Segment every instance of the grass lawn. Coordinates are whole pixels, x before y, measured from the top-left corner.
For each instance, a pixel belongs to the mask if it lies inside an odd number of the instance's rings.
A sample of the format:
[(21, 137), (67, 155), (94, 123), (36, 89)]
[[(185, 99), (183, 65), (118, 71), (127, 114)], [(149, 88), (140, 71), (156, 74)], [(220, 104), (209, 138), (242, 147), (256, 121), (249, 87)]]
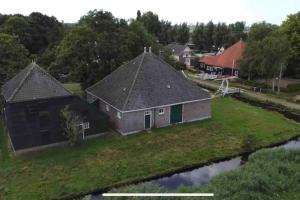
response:
[(65, 83), (67, 84), (63, 84), (66, 88), (75, 94), (82, 97), (84, 93), (81, 87), (80, 83)]
[(241, 150), (241, 144), (244, 138), (250, 134), (256, 135), (258, 142), (257, 146), (263, 146), (285, 140), (300, 133), (300, 124), (286, 119), (282, 115), (251, 106), (230, 98), (215, 98), (213, 102), (213, 118), (208, 120), (177, 125), (153, 130), (152, 133), (145, 133), (124, 137), (116, 133), (111, 133), (104, 137), (88, 141), (77, 148), (65, 147), (57, 147), (40, 152), (12, 157), (0, 162), (0, 199), (47, 199), (60, 197), (71, 194), (77, 194), (112, 185), (126, 182), (172, 171), (187, 166), (204, 163), (210, 160), (238, 154)]

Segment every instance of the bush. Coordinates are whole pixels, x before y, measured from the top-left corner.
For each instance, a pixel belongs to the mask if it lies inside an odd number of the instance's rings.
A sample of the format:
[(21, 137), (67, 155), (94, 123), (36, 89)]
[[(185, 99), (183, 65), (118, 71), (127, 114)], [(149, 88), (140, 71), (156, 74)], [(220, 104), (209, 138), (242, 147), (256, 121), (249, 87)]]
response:
[(75, 146), (77, 144), (81, 141), (81, 129), (80, 124), (82, 120), (81, 121), (80, 117), (69, 109), (69, 106), (66, 106), (61, 112), (62, 127), (64, 131), (64, 135), (69, 139), (69, 142), (71, 146)]
[(255, 135), (248, 135), (243, 139), (241, 149), (242, 147), (243, 152), (250, 152), (254, 150), (258, 142), (257, 137), (256, 139)]
[(300, 83), (296, 84), (288, 84), (286, 88), (282, 88), (281, 90), (285, 92), (296, 92), (300, 91)]

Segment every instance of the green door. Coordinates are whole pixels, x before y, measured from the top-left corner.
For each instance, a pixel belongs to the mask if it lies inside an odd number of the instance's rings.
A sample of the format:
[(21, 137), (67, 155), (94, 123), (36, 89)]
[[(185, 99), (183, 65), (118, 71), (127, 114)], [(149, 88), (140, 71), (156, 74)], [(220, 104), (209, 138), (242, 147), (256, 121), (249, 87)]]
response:
[(170, 122), (172, 124), (182, 122), (182, 104), (177, 105), (171, 106)]

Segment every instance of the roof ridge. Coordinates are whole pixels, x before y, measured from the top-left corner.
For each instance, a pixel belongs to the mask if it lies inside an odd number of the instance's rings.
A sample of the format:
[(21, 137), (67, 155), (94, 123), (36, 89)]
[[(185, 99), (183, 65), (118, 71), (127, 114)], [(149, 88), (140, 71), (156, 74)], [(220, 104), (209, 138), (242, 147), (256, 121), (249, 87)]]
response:
[[(174, 71), (176, 73), (183, 78), (186, 79), (186, 80), (190, 85), (198, 87), (198, 85), (192, 81), (191, 81), (183, 76), (182, 74), (177, 71), (179, 70), (177, 70), (163, 59), (160, 57), (154, 54), (152, 55), (154, 55), (161, 61)], [(199, 87), (200, 89), (204, 91), (202, 87)]]
[(71, 94), (73, 94), (73, 92), (72, 92), (63, 86), (64, 85), (52, 76), (44, 69), (38, 65), (36, 63), (35, 65), (36, 67), (44, 73), (47, 77), (51, 79), (55, 82), (62, 88), (69, 92)]
[(20, 81), (19, 85), (15, 88), (11, 95), (7, 100), (8, 101), (12, 100), (13, 98), (22, 86), (27, 78), (29, 77), (29, 73), (30, 75), (34, 67), (33, 63), (30, 64), (32, 65), (29, 70), (26, 74), (24, 78)]
[(125, 67), (127, 65), (131, 62), (139, 57), (138, 55), (137, 57), (135, 57), (130, 60), (126, 63), (122, 64), (121, 66), (117, 68), (109, 74), (102, 79), (97, 82), (91, 86), (85, 89), (86, 91), (87, 89), (87, 91), (92, 89), (105, 80), (112, 75), (112, 73), (120, 69), (121, 68)]
[(144, 60), (145, 54), (146, 54), (144, 51), (143, 56), (140, 63), (135, 75), (134, 79), (130, 88), (124, 104), (122, 108), (123, 111), (124, 109), (127, 104), (131, 93), (136, 81), (141, 68), (142, 64)]

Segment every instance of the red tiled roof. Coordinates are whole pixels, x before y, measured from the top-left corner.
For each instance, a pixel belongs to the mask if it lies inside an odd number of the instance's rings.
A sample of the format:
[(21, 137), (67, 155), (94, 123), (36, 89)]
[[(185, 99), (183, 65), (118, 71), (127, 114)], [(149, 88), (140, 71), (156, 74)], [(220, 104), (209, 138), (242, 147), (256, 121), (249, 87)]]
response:
[[(224, 68), (239, 68), (238, 62), (237, 61), (242, 58), (242, 56), (246, 46), (246, 43), (241, 40), (240, 41), (236, 43), (230, 47), (226, 49), (223, 53), (217, 56), (205, 56), (200, 59), (200, 62), (204, 63), (208, 65), (216, 66)], [(233, 63), (234, 61), (234, 65), (233, 67)]]

